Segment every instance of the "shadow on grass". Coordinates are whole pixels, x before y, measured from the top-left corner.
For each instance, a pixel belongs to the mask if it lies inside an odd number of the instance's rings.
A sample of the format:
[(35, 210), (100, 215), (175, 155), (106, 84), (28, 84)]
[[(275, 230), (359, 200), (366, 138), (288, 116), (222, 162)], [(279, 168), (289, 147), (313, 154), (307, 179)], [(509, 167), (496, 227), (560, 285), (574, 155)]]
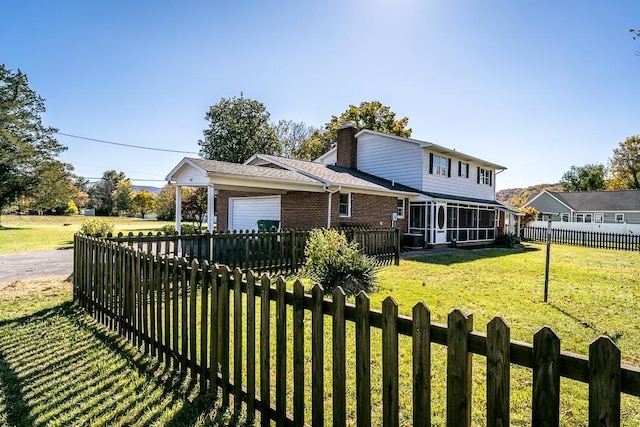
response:
[(406, 260), (431, 264), (443, 265), (448, 266), (461, 263), (472, 262), (477, 260), (494, 258), (525, 253), (540, 251), (540, 248), (530, 247), (504, 248), (488, 247), (490, 248), (460, 248), (438, 253), (436, 248), (433, 253), (429, 253), (430, 250), (425, 250), (423, 255), (411, 256), (404, 258)]
[[(4, 417), (8, 425), (17, 426), (41, 425), (59, 421), (63, 415), (80, 424), (87, 424), (91, 420), (102, 419), (108, 424), (131, 423), (132, 413), (144, 418), (144, 425), (160, 423), (173, 426), (204, 425), (241, 425), (242, 421), (231, 416), (230, 411), (221, 411), (217, 394), (197, 394), (198, 384), (183, 373), (168, 368), (157, 360), (144, 356), (125, 339), (105, 328), (72, 303), (68, 302), (58, 306), (37, 312), (25, 317), (0, 321), (0, 394), (0, 419)], [(137, 379), (132, 375), (134, 370), (137, 374)]]
[(73, 249), (74, 245), (74, 241), (70, 240), (68, 241), (61, 242), (61, 246), (55, 249), (57, 250), (64, 250)]

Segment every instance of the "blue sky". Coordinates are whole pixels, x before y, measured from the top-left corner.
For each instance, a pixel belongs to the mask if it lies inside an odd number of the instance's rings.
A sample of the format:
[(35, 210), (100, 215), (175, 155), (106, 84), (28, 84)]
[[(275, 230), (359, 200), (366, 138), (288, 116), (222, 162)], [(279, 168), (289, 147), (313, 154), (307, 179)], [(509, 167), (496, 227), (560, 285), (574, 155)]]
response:
[[(617, 143), (640, 132), (640, 55), (640, 41), (633, 41), (628, 29), (640, 26), (640, 1), (399, 0), (184, 2), (155, 1), (111, 2), (3, 0), (0, 11), (5, 17), (0, 28), (0, 63), (28, 74), (31, 87), (46, 99), (45, 123), (65, 133), (128, 144), (197, 152), (208, 107), (223, 98), (243, 95), (264, 102), (273, 120), (290, 119), (319, 127), (354, 103), (378, 100), (409, 121), (414, 138), (429, 141), (507, 166), (508, 170), (497, 176), (497, 189), (555, 182), (573, 165), (606, 163)], [(73, 164), (78, 174), (92, 178), (111, 168), (122, 171), (136, 183), (160, 186), (165, 176), (185, 155), (120, 147), (60, 136), (58, 140), (69, 148), (60, 159)]]

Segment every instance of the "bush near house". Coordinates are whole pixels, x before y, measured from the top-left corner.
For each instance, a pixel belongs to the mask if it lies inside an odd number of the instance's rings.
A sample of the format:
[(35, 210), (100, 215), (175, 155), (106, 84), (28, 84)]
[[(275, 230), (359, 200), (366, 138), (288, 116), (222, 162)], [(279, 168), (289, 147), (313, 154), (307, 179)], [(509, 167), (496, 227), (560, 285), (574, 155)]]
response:
[(357, 242), (348, 242), (345, 234), (334, 229), (316, 229), (311, 231), (310, 236), (305, 247), (306, 262), (304, 271), (312, 280), (322, 285), (326, 293), (332, 292), (337, 286), (341, 286), (347, 295), (354, 295), (363, 290), (367, 292), (374, 290), (376, 282), (376, 276), (378, 269), (375, 265), (373, 260), (362, 253)]
[(113, 233), (115, 229), (114, 223), (106, 219), (94, 218), (83, 220), (80, 228), (80, 232), (84, 234), (96, 236), (97, 235), (101, 236), (105, 236), (110, 233)]

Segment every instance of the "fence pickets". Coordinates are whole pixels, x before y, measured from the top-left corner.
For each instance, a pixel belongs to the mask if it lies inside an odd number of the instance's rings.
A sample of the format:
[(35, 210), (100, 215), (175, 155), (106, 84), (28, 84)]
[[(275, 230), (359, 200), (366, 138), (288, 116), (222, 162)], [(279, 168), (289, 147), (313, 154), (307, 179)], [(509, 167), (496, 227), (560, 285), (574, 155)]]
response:
[[(562, 229), (551, 229), (551, 242), (557, 244), (562, 244), (574, 246), (620, 250), (629, 251), (640, 251), (640, 235), (631, 233), (607, 233)], [(525, 227), (523, 230), (523, 239), (536, 242), (547, 242), (547, 228), (535, 227)]]
[[(107, 235), (106, 240), (120, 243), (125, 246), (142, 251), (156, 258), (161, 255), (176, 256), (190, 260), (196, 259), (200, 261), (207, 260), (210, 264), (217, 263), (236, 267), (245, 272), (250, 270), (271, 273), (293, 273), (299, 271), (305, 261), (304, 248), (310, 233), (305, 230), (273, 231), (248, 231), (241, 231), (180, 235), (154, 234), (150, 232), (146, 234), (140, 233), (136, 235), (130, 232), (127, 236), (120, 232), (117, 236)], [(379, 265), (398, 264), (401, 246), (399, 229), (388, 229), (350, 228), (338, 230), (344, 233), (348, 240), (357, 242), (363, 253), (374, 258)]]
[[(609, 338), (602, 337), (590, 344), (589, 359), (560, 352), (560, 340), (550, 328), (544, 327), (534, 336), (533, 346), (510, 341), (510, 329), (502, 319), (497, 318), (488, 323), (486, 336), (473, 331), (472, 316), (455, 310), (448, 316), (448, 326), (432, 324), (428, 308), (421, 302), (414, 307), (411, 318), (398, 315), (398, 306), (390, 296), (383, 301), (382, 312), (371, 310), (369, 298), (362, 292), (355, 298), (355, 305), (346, 303), (344, 292), (337, 288), (328, 300), (321, 286), (317, 285), (306, 295), (298, 280), (288, 292), (284, 279), (278, 278), (273, 289), (269, 277), (196, 260), (191, 261), (140, 251), (115, 243), (76, 234), (74, 260), (74, 300), (98, 321), (127, 338), (145, 354), (157, 357), (165, 366), (182, 370), (198, 381), (201, 394), (220, 390), (223, 409), (229, 407), (233, 395), (233, 413), (239, 414), (244, 401), (249, 421), (259, 412), (262, 425), (304, 425), (309, 418), (314, 426), (325, 425), (327, 412), (331, 415), (332, 425), (347, 425), (347, 371), (355, 370), (356, 425), (367, 426), (381, 421), (371, 419), (371, 329), (378, 329), (382, 336), (382, 423), (386, 426), (399, 426), (399, 337), (404, 334), (412, 339), (412, 359), (413, 426), (431, 426), (431, 343), (447, 345), (447, 426), (471, 425), (471, 397), (472, 353), (486, 356), (486, 421), (489, 426), (509, 425), (510, 367), (514, 364), (532, 368), (532, 425), (559, 425), (560, 377), (566, 376), (589, 384), (589, 425), (620, 425), (620, 393), (640, 396), (640, 370), (620, 366), (620, 351)], [(331, 316), (332, 385), (330, 409), (325, 400), (325, 316)], [(346, 362), (348, 321), (355, 324), (355, 366), (348, 366)], [(305, 375), (311, 378), (311, 406), (305, 406)], [(311, 372), (305, 371), (305, 350), (311, 349)], [(311, 337), (305, 336), (305, 319), (310, 320)], [(271, 354), (271, 334), (275, 330), (275, 354)], [(271, 396), (271, 376), (274, 372), (276, 394)], [(287, 382), (289, 366), (293, 371), (293, 385)], [(289, 333), (293, 334), (292, 350), (288, 346)], [(286, 401), (291, 386), (293, 403)], [(259, 375), (259, 397), (256, 381)]]

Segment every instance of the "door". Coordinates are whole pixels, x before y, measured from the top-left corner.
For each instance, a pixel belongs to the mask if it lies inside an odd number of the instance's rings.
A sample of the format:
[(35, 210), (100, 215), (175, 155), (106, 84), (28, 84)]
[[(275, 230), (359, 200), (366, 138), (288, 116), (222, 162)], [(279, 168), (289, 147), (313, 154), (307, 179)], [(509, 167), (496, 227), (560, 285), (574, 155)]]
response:
[(435, 208), (435, 240), (434, 238), (436, 244), (443, 244), (447, 242), (447, 226), (447, 214), (446, 203), (436, 203)]
[(281, 200), (280, 196), (265, 196), (263, 197), (253, 197), (231, 198), (229, 200), (228, 225), (230, 230), (244, 231), (245, 230), (258, 230), (257, 220), (273, 220), (280, 221), (281, 217)]

